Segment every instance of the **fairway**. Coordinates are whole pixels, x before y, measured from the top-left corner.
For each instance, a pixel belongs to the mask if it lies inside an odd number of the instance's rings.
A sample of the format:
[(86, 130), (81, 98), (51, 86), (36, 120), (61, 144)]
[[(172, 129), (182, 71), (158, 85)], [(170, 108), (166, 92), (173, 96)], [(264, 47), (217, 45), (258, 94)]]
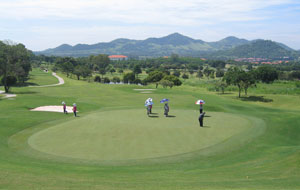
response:
[(194, 110), (173, 110), (171, 116), (166, 118), (159, 112), (149, 117), (145, 114), (145, 109), (130, 109), (128, 110), (123, 110), (99, 112), (94, 113), (81, 118), (77, 118), (40, 131), (31, 136), (28, 141), (30, 146), (38, 151), (53, 155), (74, 158), (92, 160), (103, 160), (107, 161), (155, 158), (170, 156), (196, 151), (219, 143), (251, 127), (251, 122), (244, 118), (229, 114), (213, 112), (207, 115), (204, 128), (200, 127), (197, 118), (199, 113)]

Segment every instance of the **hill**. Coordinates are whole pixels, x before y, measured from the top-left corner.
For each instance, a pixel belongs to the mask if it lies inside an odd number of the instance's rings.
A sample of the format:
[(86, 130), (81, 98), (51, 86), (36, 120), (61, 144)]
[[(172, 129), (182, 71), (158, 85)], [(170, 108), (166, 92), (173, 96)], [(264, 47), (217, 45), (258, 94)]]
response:
[(299, 53), (293, 50), (287, 46), (283, 44), (271, 41), (272, 40), (255, 40), (250, 43), (239, 46), (233, 48), (228, 50), (215, 52), (210, 54), (209, 56), (211, 57), (228, 58), (252, 58), (250, 57), (257, 58), (277, 59), (281, 59), (283, 58), (288, 59), (292, 59), (298, 57), (299, 57)]
[(250, 43), (246, 40), (233, 37), (228, 37), (224, 39), (217, 42), (207, 42), (200, 40), (196, 40), (178, 33), (173, 34), (159, 38), (149, 38), (144, 40), (117, 39), (107, 43), (99, 43), (90, 45), (84, 44), (79, 44), (72, 46), (65, 44), (52, 49), (48, 49), (44, 51), (36, 52), (34, 53), (39, 54), (49, 55), (64, 56), (72, 56), (76, 57), (83, 56), (88, 56), (94, 54), (122, 54), (136, 56), (149, 56), (156, 57), (161, 56), (170, 55), (174, 53), (184, 56), (199, 56), (200, 53), (222, 50), (226, 50), (243, 44)]
[(299, 53), (284, 44), (267, 40), (258, 40), (250, 41), (232, 36), (228, 37), (216, 42), (206, 42), (202, 40), (198, 40), (182, 35), (178, 33), (174, 33), (164, 37), (158, 38), (150, 38), (143, 40), (133, 40), (121, 38), (105, 43), (99, 43), (90, 45), (86, 44), (79, 44), (72, 46), (65, 44), (52, 49), (48, 49), (44, 51), (36, 52), (34, 54), (40, 55), (38, 54), (61, 56), (69, 56), (78, 57), (99, 54), (123, 54), (132, 57), (154, 57), (169, 56), (174, 53), (183, 56), (185, 56), (215, 58), (222, 58), (226, 59), (251, 57), (270, 58), (276, 59), (282, 57), (289, 57), (293, 58), (299, 56)]

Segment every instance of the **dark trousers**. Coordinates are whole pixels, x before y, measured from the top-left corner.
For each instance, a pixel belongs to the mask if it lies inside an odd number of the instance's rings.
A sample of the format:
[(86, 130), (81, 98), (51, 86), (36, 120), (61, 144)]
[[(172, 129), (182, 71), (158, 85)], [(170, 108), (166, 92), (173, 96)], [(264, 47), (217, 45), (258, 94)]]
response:
[(200, 115), (203, 111), (203, 109), (200, 109)]
[(75, 118), (77, 115), (76, 111), (73, 111)]
[(203, 119), (199, 119), (200, 126), (203, 127)]

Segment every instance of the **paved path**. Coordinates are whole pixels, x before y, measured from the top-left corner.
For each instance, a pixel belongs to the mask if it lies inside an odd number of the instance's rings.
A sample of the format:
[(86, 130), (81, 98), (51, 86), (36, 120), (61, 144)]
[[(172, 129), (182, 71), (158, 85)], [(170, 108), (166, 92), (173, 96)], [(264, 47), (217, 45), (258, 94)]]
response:
[(54, 72), (51, 74), (59, 80), (59, 83), (55, 84), (48, 85), (36, 86), (28, 86), (31, 87), (47, 87), (56, 86), (63, 85), (65, 83), (63, 78), (60, 77)]

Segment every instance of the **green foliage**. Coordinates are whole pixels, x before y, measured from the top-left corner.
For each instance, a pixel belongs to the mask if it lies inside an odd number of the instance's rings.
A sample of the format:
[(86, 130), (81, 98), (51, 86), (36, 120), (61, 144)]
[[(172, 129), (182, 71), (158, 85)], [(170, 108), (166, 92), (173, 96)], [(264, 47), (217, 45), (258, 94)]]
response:
[(174, 85), (174, 83), (173, 82), (168, 80), (163, 79), (158, 83), (164, 87), (162, 88), (167, 88), (168, 87), (172, 88)]
[(255, 85), (256, 81), (255, 82), (255, 77), (253, 72), (245, 72), (245, 71), (240, 69), (240, 68), (235, 67), (231, 69), (225, 74), (224, 79), (228, 85), (234, 85), (238, 87), (239, 91), (239, 97), (241, 97), (241, 90), (244, 89), (245, 91), (245, 95), (247, 95), (247, 91), (250, 86)]
[(182, 76), (183, 79), (188, 79), (189, 77), (185, 72)]
[(217, 83), (216, 81), (215, 88), (217, 92), (220, 92), (221, 91), (223, 95), (227, 86), (228, 86), (226, 82), (222, 81), (218, 81)]
[[(14, 44), (12, 45), (6, 44), (1, 41), (0, 42), (0, 77), (2, 77), (2, 84), (4, 87), (6, 92), (8, 92), (11, 86), (17, 82), (24, 83), (28, 78), (29, 72), (31, 71), (31, 67), (30, 58), (33, 54), (28, 50), (27, 50), (23, 44)], [(13, 77), (14, 78), (18, 81), (14, 82), (12, 81), (14, 81)]]
[(216, 77), (223, 77), (225, 73), (224, 70), (220, 69), (217, 69), (216, 73)]
[(110, 79), (108, 77), (104, 77), (103, 82), (106, 84), (110, 83)]
[(174, 76), (179, 77), (180, 77), (181, 74), (179, 70), (175, 70), (173, 73)]
[(94, 80), (95, 82), (99, 82), (100, 84), (101, 80), (101, 77), (100, 76), (96, 76)]
[(120, 78), (115, 76), (114, 78), (113, 76), (112, 82), (116, 83), (120, 83), (121, 79), (120, 81)]
[(256, 78), (264, 83), (271, 83), (276, 80), (278, 79), (278, 73), (276, 69), (270, 66), (263, 66), (259, 67), (259, 68), (255, 70), (256, 76)]
[(163, 77), (163, 80), (165, 80), (173, 82), (173, 83), (175, 86), (179, 86), (183, 84), (182, 83), (179, 78), (173, 75), (167, 75)]
[(123, 77), (123, 82), (126, 83), (134, 83), (135, 79), (135, 75), (132, 71), (131, 73), (126, 73)]

